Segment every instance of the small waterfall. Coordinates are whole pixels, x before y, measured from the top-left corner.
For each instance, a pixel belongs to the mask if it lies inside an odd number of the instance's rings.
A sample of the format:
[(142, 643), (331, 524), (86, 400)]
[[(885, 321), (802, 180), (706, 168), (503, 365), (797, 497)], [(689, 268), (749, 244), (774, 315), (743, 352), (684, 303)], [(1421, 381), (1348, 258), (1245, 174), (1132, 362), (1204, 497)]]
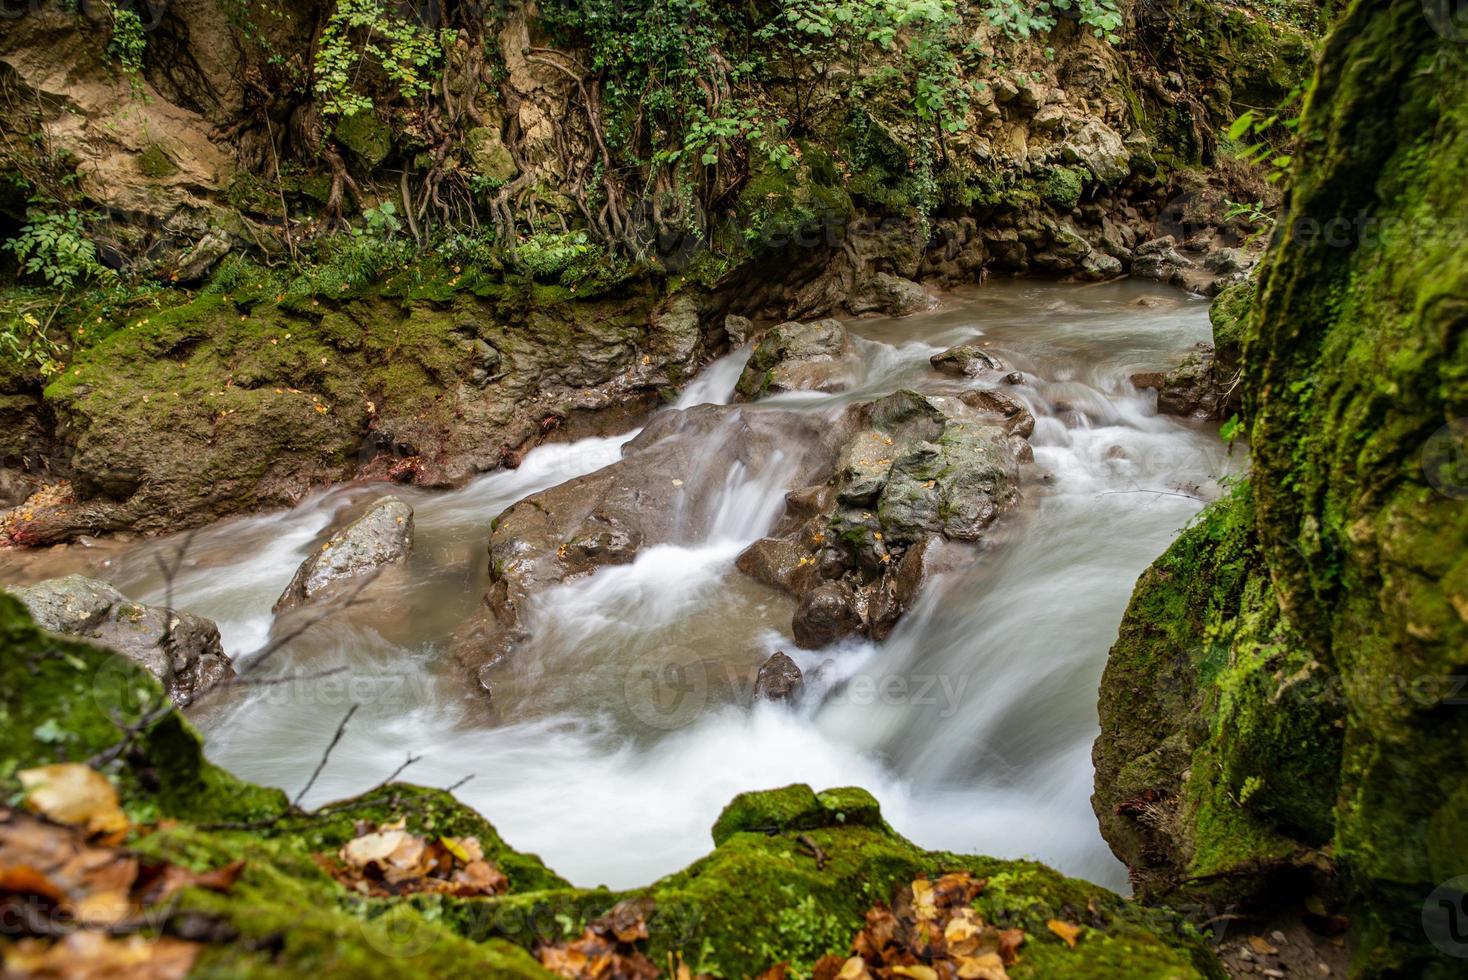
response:
[(726, 405), (732, 400), (737, 383), (750, 356), (751, 348), (746, 345), (735, 349), (712, 363), (684, 388), (675, 404), (674, 408), (683, 409), (705, 404)]

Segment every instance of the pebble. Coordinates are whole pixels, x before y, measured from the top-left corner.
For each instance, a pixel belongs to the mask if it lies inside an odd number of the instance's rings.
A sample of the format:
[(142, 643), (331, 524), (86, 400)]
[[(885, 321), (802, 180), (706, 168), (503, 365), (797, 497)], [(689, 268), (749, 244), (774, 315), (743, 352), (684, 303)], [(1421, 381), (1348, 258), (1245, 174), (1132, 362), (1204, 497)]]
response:
[(1272, 968), (1262, 970), (1264, 976), (1275, 978), (1284, 978), (1285, 976), (1284, 972), (1280, 970)]
[(1322, 976), (1328, 976), (1331, 972), (1330, 966), (1323, 962), (1318, 962), (1316, 968), (1318, 973)]
[(1287, 938), (1283, 932), (1278, 930), (1276, 930), (1271, 933), (1271, 938), (1274, 942), (1282, 945), (1288, 942)]

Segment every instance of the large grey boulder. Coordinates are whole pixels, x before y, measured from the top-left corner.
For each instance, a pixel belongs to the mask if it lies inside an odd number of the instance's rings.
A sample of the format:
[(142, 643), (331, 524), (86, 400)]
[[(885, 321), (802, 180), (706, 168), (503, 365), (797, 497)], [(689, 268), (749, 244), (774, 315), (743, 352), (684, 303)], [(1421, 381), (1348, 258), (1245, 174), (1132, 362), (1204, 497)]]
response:
[(1176, 240), (1170, 235), (1146, 241), (1137, 247), (1133, 256), (1131, 271), (1132, 277), (1168, 283), (1183, 288), (1186, 284), (1185, 270), (1192, 268), (1193, 262), (1180, 254), (1176, 248)]
[(1131, 170), (1131, 152), (1120, 135), (1099, 120), (1091, 119), (1069, 136), (1061, 146), (1061, 156), (1065, 161), (1083, 163), (1100, 182), (1112, 188), (1126, 180)]
[(182, 708), (220, 681), (234, 677), (232, 664), (222, 649), (219, 629), (213, 621), (185, 612), (133, 602), (108, 583), (76, 574), (10, 590), (26, 606), (39, 626), (50, 631), (91, 640), (111, 648), (154, 674), (163, 682), (170, 696)]
[(757, 342), (736, 387), (738, 395), (746, 401), (786, 391), (838, 391), (847, 386), (849, 340), (844, 326), (833, 318), (805, 323), (790, 321), (769, 328)]
[(325, 544), (301, 564), (292, 580), (273, 607), (277, 613), (308, 603), (336, 590), (343, 582), (374, 571), (385, 566), (405, 561), (411, 552), (413, 540), (413, 512), (411, 507), (395, 497), (385, 496), (373, 502), (362, 516), (331, 536)]
[(832, 581), (823, 583), (801, 597), (792, 621), (792, 631), (797, 644), (804, 649), (818, 649), (858, 633), (864, 623), (859, 597), (845, 581)]
[(850, 297), (847, 304), (852, 314), (877, 313), (898, 317), (928, 310), (936, 306), (936, 301), (923, 286), (912, 280), (884, 272), (875, 274)]

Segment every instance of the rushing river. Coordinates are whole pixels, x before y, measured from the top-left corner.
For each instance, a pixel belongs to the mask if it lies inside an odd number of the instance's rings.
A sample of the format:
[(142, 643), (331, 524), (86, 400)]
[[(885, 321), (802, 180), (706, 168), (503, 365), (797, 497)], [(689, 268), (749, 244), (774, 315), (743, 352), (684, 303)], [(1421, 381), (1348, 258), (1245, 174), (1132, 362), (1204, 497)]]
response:
[[(874, 792), (895, 828), (926, 847), (1043, 860), (1067, 872), (1124, 890), (1124, 870), (1101, 841), (1089, 803), (1098, 680), (1135, 579), (1243, 460), (1224, 449), (1214, 427), (1156, 415), (1152, 395), (1131, 388), (1129, 374), (1165, 365), (1209, 334), (1205, 302), (1167, 289), (1122, 282), (1092, 287), (1001, 283), (946, 296), (942, 310), (904, 319), (851, 321), (862, 360), (854, 389), (837, 396), (783, 396), (744, 410), (832, 413), (843, 404), (906, 387), (949, 392), (968, 382), (935, 374), (928, 356), (980, 333), (1027, 381), (1009, 390), (1035, 412), (1035, 467), (1024, 488), (1026, 506), (1001, 520), (995, 539), (936, 576), (887, 642), (799, 652), (788, 637), (793, 601), (735, 571), (734, 558), (779, 519), (798, 446), (751, 467), (711, 445), (700, 484), (715, 494), (696, 539), (649, 548), (634, 562), (543, 592), (530, 612), (535, 638), (517, 652), (490, 707), (449, 653), (450, 637), (476, 609), (487, 585), (486, 546), (491, 520), (517, 499), (614, 462), (632, 434), (538, 447), (517, 470), (490, 473), (451, 493), (377, 485), (336, 488), (289, 511), (223, 521), (192, 536), (169, 588), (157, 561), (180, 552), (183, 536), (0, 555), (0, 580), (10, 584), (76, 571), (109, 580), (134, 599), (172, 604), (218, 621), (227, 650), (244, 666), (271, 636), (271, 606), (301, 561), (329, 530), (388, 489), (415, 506), (417, 538), (410, 562), (373, 582), (357, 607), (319, 624), (262, 665), (260, 675), (336, 673), (314, 680), (245, 688), (195, 714), (214, 760), (248, 779), (296, 790), (304, 784), (348, 706), (362, 705), (306, 803), (314, 805), (371, 788), (412, 754), (421, 757), (402, 778), (443, 787), (472, 776), (457, 794), (486, 815), (513, 846), (535, 852), (576, 884), (636, 885), (681, 867), (710, 848), (709, 826), (736, 792), (802, 781), (819, 788), (858, 783)], [(784, 649), (815, 677), (803, 710), (748, 704), (755, 669), (772, 651)], [(676, 407), (728, 402), (747, 351), (734, 351), (690, 383)]]

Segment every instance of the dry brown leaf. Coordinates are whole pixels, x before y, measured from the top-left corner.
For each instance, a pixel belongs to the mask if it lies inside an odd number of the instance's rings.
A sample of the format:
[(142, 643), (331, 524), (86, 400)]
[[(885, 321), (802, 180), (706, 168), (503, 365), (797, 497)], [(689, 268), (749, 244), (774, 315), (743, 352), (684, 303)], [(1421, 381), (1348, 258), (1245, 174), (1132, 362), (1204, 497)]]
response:
[(944, 940), (951, 951), (958, 946), (967, 944), (978, 939), (981, 934), (981, 924), (972, 909), (964, 908), (955, 913), (944, 928)]
[(482, 849), (476, 838), (435, 837), (430, 840), (408, 832), (403, 818), (374, 827), (366, 821), (357, 825), (357, 836), (341, 847), (335, 860), (325, 855), (316, 855), (316, 863), (345, 886), (365, 895), (384, 896), (418, 893), (450, 894), (459, 897), (476, 897), (496, 895), (508, 890), (508, 879), (491, 863), (483, 859)]
[(938, 980), (938, 972), (931, 967), (924, 965), (916, 964), (914, 965), (902, 965), (891, 967), (890, 972), (897, 976), (906, 977), (912, 980)]
[(1002, 960), (1006, 965), (1014, 963), (1017, 957), (1018, 950), (1025, 940), (1025, 934), (1022, 929), (1013, 928), (998, 931), (998, 952)]
[(891, 909), (879, 904), (866, 911), (865, 925), (852, 940), (852, 956), (827, 955), (812, 966), (812, 980), (892, 980), (1009, 980), (1007, 968), (1015, 962), (1025, 934), (1021, 929), (999, 929), (985, 922), (972, 905), (988, 882), (963, 871), (930, 879), (921, 877), (896, 893)]
[(227, 892), (243, 872), (245, 861), (241, 859), (211, 871), (197, 873), (177, 865), (167, 865), (155, 870), (152, 877), (141, 890), (143, 904), (152, 905), (166, 900), (180, 890), (190, 887), (197, 887), (216, 892)]
[(1051, 919), (1047, 921), (1047, 929), (1061, 939), (1072, 949), (1076, 948), (1079, 935), (1082, 931), (1080, 926), (1057, 919)]
[(912, 884), (912, 900), (914, 911), (918, 919), (931, 919), (937, 916), (936, 900), (933, 890), (932, 883), (925, 879), (917, 879)]
[(1008, 974), (1003, 960), (999, 954), (991, 952), (972, 957), (961, 957), (957, 959), (957, 976), (963, 980), (1008, 980)]
[(6, 974), (49, 980), (182, 980), (192, 968), (203, 945), (167, 937), (150, 939), (135, 935), (117, 939), (97, 932), (77, 931), (54, 943), (27, 938), (7, 949), (5, 956)]
[(508, 889), (508, 879), (492, 865), (482, 859), (471, 862), (454, 873), (453, 881), (459, 886), (456, 893), (461, 896), (484, 895), (495, 895)]
[(395, 851), (407, 836), (404, 830), (390, 830), (385, 832), (373, 832), (352, 839), (340, 850), (342, 860), (357, 867), (364, 867), (370, 863), (384, 860)]
[(65, 891), (43, 873), (25, 864), (19, 864), (7, 867), (0, 867), (0, 894), (23, 895), (40, 897), (56, 903), (65, 901), (67, 896)]
[(93, 927), (102, 927), (113, 926), (126, 921), (133, 916), (137, 908), (126, 893), (114, 890), (93, 892), (84, 896), (72, 905), (72, 911), (76, 920), (86, 926)]
[[(650, 907), (650, 902), (632, 900), (619, 903), (606, 915), (589, 923), (580, 937), (567, 943), (541, 946), (536, 952), (541, 964), (551, 971), (570, 980), (656, 980), (659, 972), (652, 961), (638, 948), (637, 943), (648, 936), (643, 912)], [(681, 978), (689, 976), (685, 966), (676, 975)]]
[(1254, 953), (1261, 955), (1274, 955), (1278, 953), (1278, 949), (1262, 937), (1256, 935), (1248, 936), (1248, 943)]
[(109, 780), (91, 767), (78, 763), (63, 763), (22, 770), (16, 774), (27, 794), (26, 803), (29, 808), (58, 823), (83, 827), (91, 834), (110, 834), (124, 832), (130, 824), (119, 805), (117, 792)]
[(432, 869), (432, 865), (436, 862), (431, 861), (425, 841), (421, 838), (405, 834), (399, 844), (385, 859), (383, 869), (386, 880), (395, 882), (411, 878), (425, 877)]

